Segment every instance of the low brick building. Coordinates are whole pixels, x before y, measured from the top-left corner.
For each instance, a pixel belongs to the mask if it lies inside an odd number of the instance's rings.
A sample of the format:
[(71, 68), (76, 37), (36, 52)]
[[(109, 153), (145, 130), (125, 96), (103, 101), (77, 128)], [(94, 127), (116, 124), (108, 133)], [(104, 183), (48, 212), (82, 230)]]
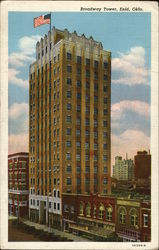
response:
[(85, 235), (90, 238), (94, 240), (99, 239), (99, 240), (103, 238), (106, 240), (112, 238), (115, 232), (115, 213), (116, 215), (115, 208), (115, 198), (110, 196), (90, 195), (70, 195), (68, 199), (68, 193), (65, 197), (64, 193), (62, 197), (62, 201), (63, 207), (62, 206), (63, 218), (63, 226), (64, 230), (67, 230), (73, 233), (80, 235)]
[(29, 191), (28, 193), (29, 177), (29, 168), (28, 164), (29, 158), (29, 154), (25, 152), (19, 152), (21, 153), (17, 153), (8, 155), (8, 211), (10, 215), (15, 215), (13, 216), (21, 217), (28, 216), (28, 199)]

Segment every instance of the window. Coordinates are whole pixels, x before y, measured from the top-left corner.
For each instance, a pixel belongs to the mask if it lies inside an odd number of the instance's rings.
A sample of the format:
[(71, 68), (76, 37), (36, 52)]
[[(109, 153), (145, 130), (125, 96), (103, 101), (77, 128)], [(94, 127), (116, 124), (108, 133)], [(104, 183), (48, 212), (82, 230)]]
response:
[(51, 210), (51, 202), (49, 202), (49, 207)]
[(90, 59), (88, 58), (86, 58), (86, 64), (87, 66), (90, 65)]
[(85, 124), (87, 126), (89, 126), (90, 122), (91, 121), (87, 118), (86, 117)]
[(71, 91), (67, 91), (66, 93), (66, 97), (69, 98), (71, 98), (72, 94), (71, 95)]
[(107, 115), (108, 114), (108, 110), (106, 109), (104, 109), (103, 112), (104, 115)]
[(98, 96), (94, 96), (94, 102), (98, 102)]
[(104, 219), (104, 213), (105, 209), (103, 204), (101, 204), (99, 208), (99, 219)]
[(103, 144), (103, 149), (106, 150), (108, 148), (106, 143)]
[(98, 66), (98, 61), (96, 60), (94, 60), (94, 67), (97, 68)]
[(88, 106), (86, 106), (86, 114), (89, 114), (90, 112), (90, 110)]
[(110, 221), (112, 221), (112, 207), (108, 206), (110, 207), (106, 208), (106, 219)]
[(108, 171), (107, 167), (105, 166), (104, 165), (103, 172), (105, 173), (109, 172)]
[(130, 224), (133, 226), (137, 226), (138, 224), (138, 215), (136, 209), (131, 209), (130, 214)]
[(80, 136), (80, 130), (76, 130), (76, 136)]
[(86, 185), (89, 185), (90, 183), (90, 179), (86, 177), (85, 182)]
[(76, 123), (78, 125), (82, 124), (81, 123), (81, 119), (78, 117), (77, 116)]
[(80, 161), (80, 154), (76, 154), (76, 160), (79, 161)]
[(71, 165), (67, 165), (66, 169), (67, 173), (69, 173), (73, 170), (72, 169)]
[(103, 66), (105, 70), (108, 66), (108, 63), (105, 61), (104, 60), (103, 65)]
[(98, 179), (96, 178), (94, 178), (94, 185), (97, 185), (98, 183)]
[(103, 123), (103, 127), (107, 127), (107, 121), (104, 120)]
[(86, 205), (86, 217), (91, 217), (91, 207), (89, 203)]
[(94, 87), (94, 92), (98, 91), (98, 86), (95, 82)]
[(105, 96), (103, 99), (103, 103), (106, 104), (107, 104), (107, 98)]
[(96, 72), (94, 72), (94, 79), (97, 80), (98, 78), (98, 73)]
[(98, 167), (96, 166), (94, 166), (94, 173), (96, 174), (98, 171)]
[(60, 203), (57, 203), (57, 210), (60, 210)]
[(94, 161), (97, 161), (98, 159), (98, 155), (94, 155)]
[(73, 213), (74, 213), (74, 206), (71, 205), (70, 208), (70, 212)]
[(104, 74), (103, 77), (104, 80), (107, 80), (108, 78), (106, 74)]
[(72, 66), (68, 65), (67, 65), (67, 72), (70, 73), (72, 72)]
[(71, 128), (67, 128), (66, 131), (66, 135), (71, 135)]
[(90, 173), (90, 166), (86, 166), (86, 173)]
[(89, 142), (86, 142), (85, 145), (85, 149), (89, 149)]
[(67, 204), (65, 204), (64, 207), (64, 212), (69, 212), (69, 209)]
[(66, 160), (71, 160), (71, 153), (66, 153)]
[(81, 100), (81, 93), (77, 92), (77, 99), (80, 100)]
[(58, 199), (60, 196), (60, 191), (58, 189), (57, 194)]
[(69, 103), (67, 103), (67, 110), (71, 110), (72, 109), (72, 105)]
[(90, 84), (87, 80), (86, 85), (86, 89), (89, 89), (90, 88)]
[(98, 148), (98, 144), (96, 143), (94, 143), (94, 150), (97, 150)]
[(104, 86), (103, 89), (103, 90), (106, 94), (107, 90), (107, 86)]
[(69, 185), (71, 185), (71, 178), (69, 176), (66, 180), (66, 184)]
[(81, 178), (77, 178), (77, 185), (80, 185), (81, 183)]
[(89, 161), (89, 155), (85, 155), (85, 160), (88, 161)]
[(70, 60), (72, 59), (72, 57), (71, 53), (67, 52), (67, 59)]
[(88, 77), (89, 79), (90, 75), (90, 71), (88, 70), (86, 70), (86, 77)]
[(107, 161), (107, 155), (103, 155), (103, 161)]
[(97, 210), (95, 205), (93, 208), (93, 218), (96, 218), (96, 212)]
[(98, 121), (96, 120), (94, 120), (94, 127), (97, 127), (98, 125)]
[(79, 148), (81, 147), (81, 144), (78, 140), (76, 143), (76, 147)]
[(103, 180), (103, 184), (107, 184), (107, 178), (104, 178)]
[(80, 64), (81, 64), (81, 56), (77, 56), (77, 63)]
[(69, 115), (67, 115), (66, 120), (67, 123), (71, 123), (71, 116)]
[(84, 204), (81, 202), (80, 204), (79, 215), (83, 215), (84, 213)]
[(89, 131), (87, 129), (85, 132), (85, 136), (88, 137), (89, 135)]
[(54, 210), (56, 210), (56, 203), (54, 201)]
[(103, 134), (103, 138), (106, 139), (107, 137), (107, 132), (104, 131)]
[(72, 79), (71, 78), (67, 78), (67, 83), (68, 85), (72, 85)]
[(77, 75), (79, 76), (81, 73), (81, 69), (79, 68), (77, 68)]
[(81, 172), (81, 166), (78, 165), (76, 168), (76, 172), (79, 173)]
[(97, 138), (98, 136), (98, 132), (96, 131), (94, 131), (94, 138)]
[(81, 105), (77, 105), (77, 112), (80, 112), (81, 110)]
[(66, 147), (71, 147), (71, 141), (66, 141)]
[(79, 80), (77, 80), (77, 87), (79, 87), (80, 89), (81, 85), (81, 81)]
[(94, 108), (94, 114), (97, 115), (98, 113), (98, 109), (96, 108)]
[(37, 200), (37, 206), (39, 206), (39, 200)]
[(148, 227), (148, 214), (145, 214), (143, 215), (144, 227)]
[(119, 211), (119, 223), (121, 224), (125, 224), (126, 220), (126, 210), (123, 206), (123, 208), (120, 208)]

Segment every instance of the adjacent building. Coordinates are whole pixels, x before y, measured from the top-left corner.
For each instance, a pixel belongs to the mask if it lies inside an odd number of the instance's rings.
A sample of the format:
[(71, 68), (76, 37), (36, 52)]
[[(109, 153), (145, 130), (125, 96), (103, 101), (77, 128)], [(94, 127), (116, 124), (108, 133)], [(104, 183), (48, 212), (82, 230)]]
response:
[(148, 152), (144, 150), (145, 151), (138, 151), (134, 158), (135, 169), (134, 173), (136, 181), (138, 179), (147, 179), (151, 177), (151, 158), (150, 151), (148, 154)]
[(102, 43), (94, 40), (93, 37), (86, 38), (84, 34), (80, 36), (75, 31), (71, 33), (66, 29), (62, 31), (54, 28), (37, 43), (36, 48), (36, 61), (30, 65), (29, 80), (29, 94), (30, 98), (29, 125), (29, 199), (30, 205), (29, 214), (31, 219), (44, 223), (50, 222), (57, 227), (62, 227), (62, 206), (65, 206), (66, 199), (62, 200), (63, 195), (69, 199), (70, 195), (75, 196), (84, 195), (99, 194), (103, 196), (109, 195), (111, 191), (110, 176), (110, 161), (111, 155), (110, 134), (111, 130), (110, 125), (111, 69), (111, 53), (103, 49)]
[(139, 241), (137, 242), (143, 241), (143, 242), (147, 241), (151, 241), (151, 211), (150, 206), (151, 208), (151, 203), (152, 202), (139, 199), (129, 199), (117, 198), (116, 205), (116, 232), (119, 241), (130, 242), (134, 242)]
[(129, 159), (125, 158), (127, 159), (122, 159), (122, 157), (120, 156), (116, 156), (115, 159), (115, 165), (113, 167), (113, 178), (117, 179), (118, 180), (122, 180), (126, 181), (131, 180), (134, 178), (134, 165), (133, 160)]
[(21, 217), (28, 216), (28, 210), (29, 206), (28, 201), (29, 197), (29, 154), (25, 152), (21, 152), (17, 153), (8, 155), (8, 210), (10, 215), (15, 215), (13, 216)]

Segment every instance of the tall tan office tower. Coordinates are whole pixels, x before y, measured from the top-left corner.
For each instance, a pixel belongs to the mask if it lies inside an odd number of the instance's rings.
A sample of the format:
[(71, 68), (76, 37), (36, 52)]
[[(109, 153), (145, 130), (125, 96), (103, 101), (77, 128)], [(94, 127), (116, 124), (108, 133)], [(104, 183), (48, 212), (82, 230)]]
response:
[(30, 95), (29, 148), (30, 199), (30, 217), (31, 219), (45, 223), (51, 218), (55, 226), (60, 227), (62, 212), (62, 194), (75, 195), (83, 194), (88, 195), (95, 194), (106, 195), (110, 194), (111, 151), (110, 132), (111, 134), (110, 119), (111, 85), (111, 52), (103, 50), (102, 43), (94, 40), (93, 37), (86, 38), (84, 34), (80, 36), (75, 32), (69, 33), (67, 29), (63, 31), (54, 28), (47, 35), (36, 44), (36, 61), (30, 65), (29, 80), (30, 85), (29, 90)]

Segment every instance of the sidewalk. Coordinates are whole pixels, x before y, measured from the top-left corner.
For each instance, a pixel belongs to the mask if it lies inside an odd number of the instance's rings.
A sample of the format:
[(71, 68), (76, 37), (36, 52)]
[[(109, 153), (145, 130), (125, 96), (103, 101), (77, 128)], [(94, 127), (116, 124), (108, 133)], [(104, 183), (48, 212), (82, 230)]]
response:
[(87, 242), (91, 240), (81, 237), (80, 237), (76, 235), (71, 234), (66, 232), (60, 231), (56, 229), (52, 228), (47, 227), (49, 226), (39, 224), (37, 223), (32, 222), (27, 220), (23, 220), (23, 223), (27, 224), (25, 225), (33, 226), (37, 229), (39, 229), (49, 232), (53, 232), (55, 235), (63, 237), (67, 237), (69, 239), (74, 241), (75, 242)]

